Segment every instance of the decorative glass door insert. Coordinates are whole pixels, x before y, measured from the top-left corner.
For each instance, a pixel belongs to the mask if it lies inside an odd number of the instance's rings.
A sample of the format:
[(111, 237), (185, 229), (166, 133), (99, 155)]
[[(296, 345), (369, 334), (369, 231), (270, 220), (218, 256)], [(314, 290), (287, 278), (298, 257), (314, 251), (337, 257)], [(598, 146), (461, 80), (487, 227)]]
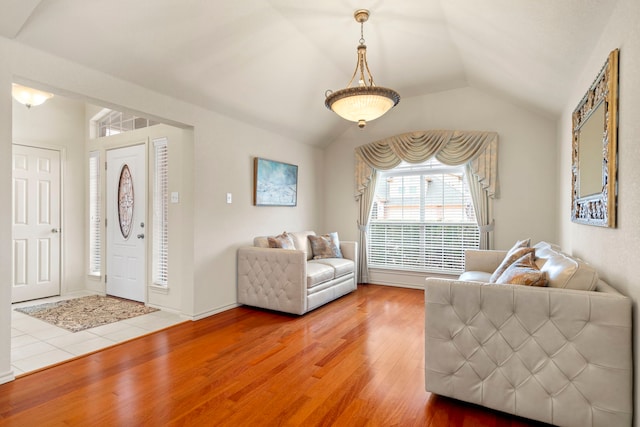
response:
[(132, 228), (134, 204), (134, 193), (132, 176), (128, 165), (124, 164), (121, 170), (118, 185), (118, 212), (119, 224), (122, 235), (125, 240), (129, 238)]

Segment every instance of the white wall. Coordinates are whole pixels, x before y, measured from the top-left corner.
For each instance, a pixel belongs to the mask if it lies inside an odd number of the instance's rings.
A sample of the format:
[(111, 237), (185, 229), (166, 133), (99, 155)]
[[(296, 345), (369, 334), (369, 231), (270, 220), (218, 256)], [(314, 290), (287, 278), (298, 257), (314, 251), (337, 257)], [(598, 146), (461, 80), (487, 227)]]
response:
[[(193, 187), (193, 219), (188, 225), (193, 229), (192, 256), (186, 250), (182, 260), (193, 265), (193, 282), (184, 286), (182, 313), (195, 319), (236, 305), (236, 252), (239, 245), (250, 244), (255, 235), (278, 233), (284, 230), (318, 229), (321, 224), (323, 189), (322, 150), (256, 128), (173, 98), (162, 95), (57, 57), (26, 47), (4, 38), (0, 38), (0, 171), (0, 184), (4, 189), (0, 194), (0, 250), (0, 283), (10, 284), (11, 170), (10, 166), (12, 117), (10, 96), (11, 84), (14, 80), (64, 95), (80, 94), (93, 104), (118, 107), (156, 117), (172, 123), (181, 123), (193, 127), (193, 152), (182, 153), (192, 159)], [(257, 156), (299, 165), (299, 187), (298, 206), (294, 208), (274, 207), (254, 207), (251, 203), (252, 175), (252, 159)], [(10, 379), (9, 347), (10, 343), (10, 298), (9, 285), (0, 287), (0, 366), (0, 381)], [(226, 192), (233, 193), (233, 204), (226, 204)]]
[(84, 118), (84, 103), (60, 97), (54, 97), (42, 105), (29, 109), (13, 100), (13, 118), (12, 131), (14, 143), (39, 147), (57, 149), (62, 152), (63, 178), (62, 192), (63, 196), (62, 204), (64, 208), (61, 225), (64, 247), (62, 254), (61, 277), (61, 292), (66, 293), (84, 289), (84, 273), (83, 264), (77, 261), (85, 258), (84, 247), (85, 228), (79, 225), (84, 223), (84, 211), (85, 207), (84, 142), (85, 123)]
[[(338, 231), (342, 239), (358, 240), (357, 222), (359, 205), (354, 200), (354, 148), (367, 143), (410, 131), (437, 129), (495, 131), (499, 134), (498, 168), (500, 197), (494, 201), (494, 214), (496, 225), (494, 235), (494, 248), (507, 250), (518, 239), (529, 237), (534, 241), (544, 240), (557, 243), (557, 208), (556, 123), (552, 120), (473, 88), (462, 88), (419, 97), (403, 98), (398, 106), (385, 116), (368, 124), (363, 131), (354, 126), (329, 146), (325, 153), (326, 204), (325, 209), (325, 228)], [(397, 280), (408, 286), (415, 281), (405, 275)], [(423, 276), (417, 279), (423, 284)]]
[[(558, 219), (560, 226), (561, 245), (565, 250), (583, 258), (597, 268), (601, 277), (634, 300), (634, 343), (638, 341), (640, 326), (637, 311), (637, 303), (640, 296), (640, 285), (635, 284), (640, 276), (640, 265), (637, 254), (640, 247), (640, 152), (639, 144), (640, 138), (640, 78), (640, 3), (636, 0), (619, 0), (616, 8), (598, 43), (594, 46), (591, 57), (582, 74), (576, 77), (571, 97), (567, 101), (557, 130), (559, 145), (560, 206)], [(611, 229), (575, 224), (570, 221), (571, 186), (571, 113), (594, 80), (611, 51), (616, 48), (620, 48), (619, 69), (619, 116), (618, 139), (618, 195), (617, 228)], [(637, 385), (640, 378), (638, 370), (639, 354), (635, 350), (635, 380)], [(636, 421), (640, 413), (639, 398), (636, 390), (635, 407)]]

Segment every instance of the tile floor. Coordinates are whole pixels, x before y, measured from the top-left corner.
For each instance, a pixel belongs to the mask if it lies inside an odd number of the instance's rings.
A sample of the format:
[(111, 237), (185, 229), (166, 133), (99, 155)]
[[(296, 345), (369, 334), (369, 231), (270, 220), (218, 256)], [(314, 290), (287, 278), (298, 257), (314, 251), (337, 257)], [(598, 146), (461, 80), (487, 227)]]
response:
[(62, 297), (55, 297), (34, 301), (12, 304), (11, 350), (11, 365), (16, 376), (67, 360), (88, 353), (185, 321), (177, 314), (160, 311), (97, 327), (74, 333), (14, 310), (15, 308), (41, 304), (47, 302), (52, 302), (70, 298), (75, 298), (93, 294), (88, 292), (82, 292)]

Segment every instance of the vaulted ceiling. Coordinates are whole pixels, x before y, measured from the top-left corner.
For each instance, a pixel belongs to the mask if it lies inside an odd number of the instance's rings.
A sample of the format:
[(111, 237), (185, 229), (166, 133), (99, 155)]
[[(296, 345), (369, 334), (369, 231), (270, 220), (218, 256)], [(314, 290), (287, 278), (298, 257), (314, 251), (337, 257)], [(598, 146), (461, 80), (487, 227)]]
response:
[(309, 144), (324, 145), (355, 124), (344, 121), (324, 108), (324, 92), (345, 87), (354, 69), (360, 28), (353, 18), (354, 9), (367, 8), (372, 14), (364, 29), (370, 68), (378, 85), (394, 88), (404, 98), (468, 86), (479, 88), (553, 118), (566, 103), (572, 79), (581, 71), (617, 0), (330, 0), (316, 1), (290, 0), (0, 0), (0, 35), (140, 85)]

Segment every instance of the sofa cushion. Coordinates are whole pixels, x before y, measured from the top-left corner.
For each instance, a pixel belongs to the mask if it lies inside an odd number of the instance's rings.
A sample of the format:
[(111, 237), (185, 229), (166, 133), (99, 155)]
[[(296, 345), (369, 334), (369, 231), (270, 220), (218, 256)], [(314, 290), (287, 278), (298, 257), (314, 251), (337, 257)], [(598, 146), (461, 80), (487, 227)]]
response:
[(342, 254), (340, 250), (340, 245), (337, 232), (327, 234), (318, 236), (310, 235), (308, 237), (311, 246), (313, 257), (313, 259), (334, 258), (342, 258)]
[(333, 279), (335, 274), (335, 269), (331, 265), (310, 261), (307, 264), (307, 288), (312, 288), (325, 282), (329, 281)]
[(313, 260), (309, 261), (308, 264), (322, 264), (331, 266), (334, 270), (334, 279), (354, 272), (355, 264), (352, 260), (347, 259), (343, 258), (323, 258), (325, 259)]
[(547, 273), (539, 270), (535, 263), (534, 254), (533, 252), (529, 252), (510, 265), (501, 276), (497, 279), (496, 283), (501, 284), (510, 284), (532, 286), (546, 286), (548, 282)]
[(268, 242), (270, 248), (279, 248), (291, 250), (296, 250), (295, 245), (292, 236), (285, 231), (281, 234), (277, 236), (267, 238)]
[(306, 259), (308, 260), (312, 259), (312, 252), (310, 243), (308, 237), (310, 235), (315, 235), (315, 231), (304, 231), (300, 232), (295, 232), (289, 233), (293, 238), (296, 249), (304, 251), (306, 255)]
[(497, 280), (511, 264), (523, 256), (530, 252), (534, 252), (534, 249), (529, 247), (530, 243), (530, 239), (524, 239), (526, 240), (517, 241), (511, 249), (507, 253), (505, 257), (501, 263), (498, 267), (493, 273), (490, 278), (490, 283), (495, 283)]
[(578, 258), (572, 257), (557, 250), (552, 246), (546, 246), (542, 245), (536, 248), (537, 265), (541, 265), (541, 271), (546, 272), (548, 276), (548, 286), (558, 288), (593, 291), (596, 287), (599, 279), (596, 269)]

